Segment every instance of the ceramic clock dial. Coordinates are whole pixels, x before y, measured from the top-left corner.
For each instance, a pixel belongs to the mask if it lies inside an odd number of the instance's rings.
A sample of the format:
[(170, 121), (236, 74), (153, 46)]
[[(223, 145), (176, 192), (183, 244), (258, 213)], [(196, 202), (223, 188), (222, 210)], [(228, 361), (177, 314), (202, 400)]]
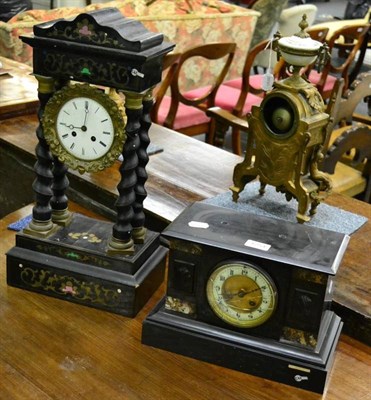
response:
[(277, 291), (273, 281), (264, 271), (257, 267), (247, 263), (239, 262), (232, 262), (223, 264), (216, 268), (209, 277), (206, 290), (207, 298), (210, 305), (215, 314), (225, 322), (238, 327), (251, 328), (261, 325), (273, 315), (277, 302)]
[(94, 160), (103, 156), (108, 152), (112, 145), (114, 137), (114, 130), (113, 123), (108, 111), (99, 103), (95, 100), (87, 97), (77, 97), (66, 102), (61, 108), (58, 114), (56, 124), (57, 135), (62, 146), (72, 155), (77, 158), (84, 160)]
[(47, 104), (43, 117), (44, 134), (52, 152), (64, 163), (81, 172), (102, 170), (110, 166), (121, 153), (125, 139), (125, 125), (121, 110), (115, 101), (101, 90), (87, 85), (71, 85), (56, 93)]

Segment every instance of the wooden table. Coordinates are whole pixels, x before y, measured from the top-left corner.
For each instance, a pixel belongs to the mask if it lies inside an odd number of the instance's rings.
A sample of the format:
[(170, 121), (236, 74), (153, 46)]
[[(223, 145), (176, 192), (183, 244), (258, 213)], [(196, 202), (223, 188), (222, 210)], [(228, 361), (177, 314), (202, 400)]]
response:
[[(97, 398), (160, 399), (318, 399), (314, 394), (140, 345), (141, 322), (165, 292), (163, 285), (136, 318), (132, 320), (69, 303), (7, 287), (5, 283), (5, 271), (1, 268), (0, 300), (2, 322), (0, 330), (0, 367), (7, 376), (7, 380), (0, 379), (0, 393), (11, 398), (29, 398), (32, 391), (41, 398), (93, 399)], [(148, 166), (149, 179), (147, 185), (148, 197), (144, 203), (149, 223), (160, 229), (171, 221), (190, 203), (227, 191), (231, 182), (233, 166), (241, 159), (237, 156), (166, 129), (153, 125), (150, 134), (153, 142), (165, 150), (161, 153), (151, 156)], [(347, 318), (343, 332), (369, 337), (364, 327), (370, 326), (369, 277), (369, 256), (371, 225), (370, 220), (353, 235), (339, 271), (335, 292), (335, 307)], [(6, 179), (14, 201), (29, 190), (27, 179), (32, 182), (33, 172), (36, 120), (35, 116), (23, 116), (0, 122), (0, 172), (7, 166), (0, 184)], [(326, 399), (366, 399), (370, 392), (369, 377), (371, 362), (369, 347), (342, 333), (328, 392)], [(103, 173), (82, 175), (71, 172), (72, 197), (111, 217), (118, 179), (117, 166)], [(327, 203), (371, 218), (371, 206), (356, 200), (333, 194)], [(6, 230), (7, 223), (31, 212), (30, 207), (2, 219), (1, 238), (1, 265), (5, 265), (4, 252), (14, 244), (14, 233)], [(20, 182), (20, 173), (26, 180)], [(17, 171), (9, 170), (11, 164)]]
[(24, 64), (0, 56), (0, 61), (2, 65), (0, 69), (0, 120), (3, 119), (13, 117), (18, 115), (31, 114), (36, 112), (39, 104), (37, 93), (37, 88), (38, 86), (36, 78), (32, 74), (32, 68)]
[[(32, 207), (26, 207), (0, 220), (0, 317), (0, 399), (30, 399), (109, 400), (123, 399), (180, 400), (216, 399), (255, 400), (308, 400), (321, 399), (319, 395), (199, 361), (150, 347), (141, 344), (141, 322), (165, 293), (163, 284), (135, 319), (131, 319), (7, 286), (5, 274), (5, 253), (14, 243), (14, 232), (7, 229), (8, 224), (30, 213)], [(370, 393), (371, 356), (369, 347), (343, 334), (339, 342), (325, 400), (367, 399)], [(87, 213), (84, 209), (74, 207), (75, 211)]]

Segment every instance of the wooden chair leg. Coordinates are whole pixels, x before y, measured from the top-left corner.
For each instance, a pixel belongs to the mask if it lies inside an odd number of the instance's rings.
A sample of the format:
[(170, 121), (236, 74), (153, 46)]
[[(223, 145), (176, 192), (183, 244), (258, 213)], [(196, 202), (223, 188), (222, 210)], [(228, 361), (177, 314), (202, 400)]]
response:
[(234, 153), (238, 155), (240, 155), (242, 154), (241, 143), (241, 138), (240, 131), (239, 129), (234, 127), (233, 129), (232, 127), (232, 148)]

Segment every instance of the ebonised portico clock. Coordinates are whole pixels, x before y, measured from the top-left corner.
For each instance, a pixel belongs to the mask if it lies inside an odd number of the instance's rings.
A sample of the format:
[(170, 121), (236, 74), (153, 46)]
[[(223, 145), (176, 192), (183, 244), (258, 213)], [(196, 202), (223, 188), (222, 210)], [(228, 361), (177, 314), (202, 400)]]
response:
[[(7, 253), (7, 284), (133, 317), (163, 280), (164, 260), (167, 250), (159, 243), (159, 234), (146, 229), (143, 202), (146, 196), (145, 184), (147, 179), (146, 166), (148, 159), (147, 148), (149, 144), (150, 110), (153, 103), (152, 88), (161, 81), (163, 56), (175, 46), (163, 41), (163, 34), (149, 32), (140, 22), (125, 18), (115, 7), (81, 14), (73, 19), (62, 19), (34, 26), (34, 36), (22, 37), (23, 41), (33, 47), (34, 74), (40, 84), (38, 89), (40, 104), (37, 139), (34, 189), (36, 200), (29, 226), (17, 235), (16, 246)], [(67, 177), (68, 166), (82, 173), (101, 171), (115, 163), (122, 153), (123, 161), (119, 168), (121, 179), (117, 187), (119, 195), (115, 205), (117, 212), (116, 222), (112, 224), (70, 213), (66, 194), (69, 184)]]
[(335, 349), (342, 326), (341, 319), (330, 309), (335, 276), (349, 239), (347, 235), (303, 225), (269, 218), (203, 203), (194, 203), (164, 230), (163, 237), (170, 248), (167, 292), (165, 297), (144, 321), (142, 335), (142, 342), (149, 345), (319, 393), (323, 392), (332, 365)]

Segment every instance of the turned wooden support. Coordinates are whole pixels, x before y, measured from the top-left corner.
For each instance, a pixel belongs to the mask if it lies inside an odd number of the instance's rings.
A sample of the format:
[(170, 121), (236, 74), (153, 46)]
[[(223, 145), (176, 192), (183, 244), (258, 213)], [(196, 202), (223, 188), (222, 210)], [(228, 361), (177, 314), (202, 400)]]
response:
[(68, 167), (63, 163), (59, 161), (57, 157), (54, 157), (53, 180), (52, 188), (53, 194), (50, 202), (52, 209), (52, 221), (57, 224), (65, 226), (71, 221), (72, 215), (68, 209), (68, 199), (66, 195), (66, 191), (69, 186), (69, 181), (67, 175)]
[(136, 150), (138, 161), (138, 165), (136, 169), (137, 182), (135, 186), (135, 201), (133, 205), (134, 216), (132, 221), (133, 231), (133, 238), (135, 243), (143, 243), (146, 235), (146, 229), (144, 226), (145, 220), (145, 216), (143, 208), (143, 203), (147, 195), (145, 184), (148, 178), (148, 175), (146, 171), (146, 166), (149, 160), (147, 149), (150, 143), (149, 133), (149, 129), (151, 125), (151, 119), (150, 114), (153, 104), (153, 100), (152, 91), (150, 91), (143, 97), (143, 111), (140, 123), (141, 124), (138, 136), (139, 136), (139, 145)]
[(139, 132), (141, 128), (142, 108), (143, 94), (124, 91), (125, 99), (125, 111), (127, 116), (126, 131), (127, 138), (123, 148), (123, 161), (119, 169), (121, 178), (117, 188), (119, 195), (115, 205), (117, 212), (116, 222), (113, 227), (112, 237), (109, 242), (108, 249), (108, 253), (130, 254), (134, 254), (133, 228), (132, 224), (134, 217), (134, 203), (136, 199), (135, 189), (137, 184), (137, 175), (138, 159), (137, 150), (140, 144)]
[(48, 145), (44, 137), (43, 127), (41, 122), (46, 104), (54, 92), (55, 83), (53, 78), (37, 75), (35, 75), (38, 81), (38, 95), (40, 103), (38, 114), (39, 125), (36, 130), (36, 134), (38, 141), (35, 151), (37, 160), (34, 166), (36, 177), (32, 185), (35, 195), (35, 206), (33, 207), (32, 220), (25, 230), (26, 233), (38, 236), (47, 236), (53, 232), (56, 227), (52, 221), (52, 208), (50, 204), (50, 200), (53, 195), (52, 185), (54, 177), (53, 174), (53, 158)]

